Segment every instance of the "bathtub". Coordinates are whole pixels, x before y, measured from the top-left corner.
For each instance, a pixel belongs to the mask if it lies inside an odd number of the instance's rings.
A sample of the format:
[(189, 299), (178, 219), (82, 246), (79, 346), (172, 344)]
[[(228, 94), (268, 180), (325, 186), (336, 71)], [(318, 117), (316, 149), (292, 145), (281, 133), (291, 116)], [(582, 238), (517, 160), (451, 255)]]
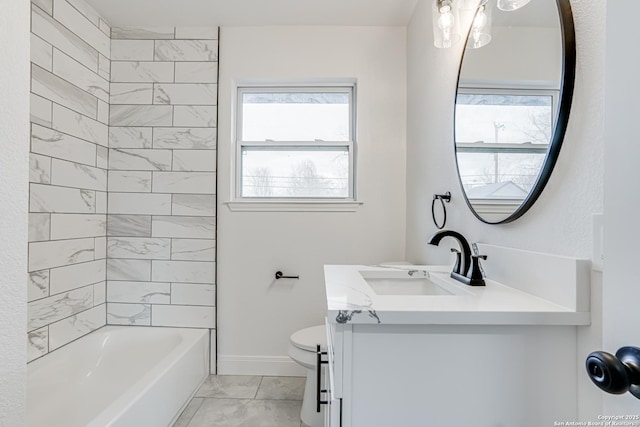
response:
[(27, 427), (46, 427), (85, 427), (151, 427), (170, 426), (209, 373), (209, 335), (207, 329), (160, 328), (121, 326), (106, 326), (29, 364), (27, 383)]

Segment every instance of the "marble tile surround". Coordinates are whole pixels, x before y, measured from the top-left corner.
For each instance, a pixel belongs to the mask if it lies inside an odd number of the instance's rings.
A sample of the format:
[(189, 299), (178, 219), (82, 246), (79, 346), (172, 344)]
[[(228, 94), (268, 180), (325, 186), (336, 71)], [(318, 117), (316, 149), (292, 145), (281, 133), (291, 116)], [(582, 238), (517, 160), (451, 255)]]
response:
[(27, 283), (28, 295), (28, 361), (42, 356), (106, 324), (106, 215), (108, 123), (110, 48), (110, 28), (104, 20), (81, 0), (37, 0), (32, 3), (32, 90), (30, 175), (29, 254)]
[(190, 28), (157, 27), (153, 28), (112, 28), (107, 237), (107, 324), (188, 327), (215, 329), (216, 168), (217, 78), (217, 28)]
[[(28, 334), (28, 359), (33, 360), (107, 324), (209, 328), (215, 337), (216, 157), (218, 28), (214, 27), (190, 28), (110, 28), (107, 22), (82, 0), (32, 0), (32, 64), (29, 244), (30, 254), (27, 282), (29, 303)], [(215, 355), (211, 367), (215, 373)]]

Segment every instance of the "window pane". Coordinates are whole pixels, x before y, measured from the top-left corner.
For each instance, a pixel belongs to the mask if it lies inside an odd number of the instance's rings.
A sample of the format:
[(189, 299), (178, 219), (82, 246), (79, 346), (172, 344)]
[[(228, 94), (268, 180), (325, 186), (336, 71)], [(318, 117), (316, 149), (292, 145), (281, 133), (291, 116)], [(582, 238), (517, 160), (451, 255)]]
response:
[(268, 92), (242, 92), (242, 126), (240, 139), (246, 141), (313, 141), (317, 140), (330, 141), (350, 141), (350, 120), (349, 93), (345, 92)]
[(242, 197), (258, 197), (293, 198), (297, 197), (320, 198), (349, 198), (349, 151), (347, 147), (330, 147), (326, 148), (316, 147), (275, 147), (242, 147)]
[(457, 154), (461, 179), (468, 199), (508, 199), (523, 200), (528, 194), (536, 180), (546, 154), (526, 153), (461, 153)]
[(553, 125), (553, 97), (549, 95), (516, 95), (494, 94), (478, 94), (458, 93), (456, 100), (456, 143), (470, 143), (475, 142), (520, 144), (528, 142), (535, 144), (549, 144)]

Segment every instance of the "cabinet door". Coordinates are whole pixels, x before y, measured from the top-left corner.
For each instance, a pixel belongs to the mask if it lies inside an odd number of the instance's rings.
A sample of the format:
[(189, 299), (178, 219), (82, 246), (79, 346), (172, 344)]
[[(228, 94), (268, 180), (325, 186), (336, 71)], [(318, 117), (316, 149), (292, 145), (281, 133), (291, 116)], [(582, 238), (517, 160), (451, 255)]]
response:
[(341, 418), (341, 405), (342, 399), (331, 399), (328, 404), (326, 413), (328, 416), (325, 420), (325, 427), (342, 427)]
[(327, 340), (328, 345), (327, 350), (327, 361), (324, 379), (324, 388), (326, 391), (326, 397), (327, 403), (325, 409), (324, 427), (342, 427), (341, 420), (341, 406), (342, 400), (334, 397), (335, 391), (335, 376), (334, 341), (331, 327), (326, 320)]
[(324, 427), (342, 427), (341, 418), (341, 411), (342, 399), (336, 398), (333, 395), (331, 388), (330, 373), (331, 366), (327, 364), (327, 371), (324, 380), (324, 385), (326, 392), (327, 403), (325, 407), (324, 418)]

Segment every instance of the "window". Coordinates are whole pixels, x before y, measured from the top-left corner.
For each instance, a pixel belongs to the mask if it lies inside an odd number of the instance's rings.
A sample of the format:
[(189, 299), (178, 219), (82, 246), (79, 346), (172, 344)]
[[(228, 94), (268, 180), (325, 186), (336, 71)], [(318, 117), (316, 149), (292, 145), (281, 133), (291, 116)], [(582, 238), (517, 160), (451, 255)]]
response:
[(355, 117), (354, 98), (354, 88), (354, 84), (342, 86), (294, 87), (238, 87), (236, 135), (236, 198), (240, 200), (296, 201), (303, 200), (334, 201), (353, 201), (355, 197), (354, 172)]
[(460, 88), (456, 100), (456, 151), (461, 180), (468, 198), (472, 200), (505, 200), (522, 201), (530, 191), (536, 181), (547, 153), (554, 126), (558, 95), (558, 90), (511, 88), (477, 88)]

